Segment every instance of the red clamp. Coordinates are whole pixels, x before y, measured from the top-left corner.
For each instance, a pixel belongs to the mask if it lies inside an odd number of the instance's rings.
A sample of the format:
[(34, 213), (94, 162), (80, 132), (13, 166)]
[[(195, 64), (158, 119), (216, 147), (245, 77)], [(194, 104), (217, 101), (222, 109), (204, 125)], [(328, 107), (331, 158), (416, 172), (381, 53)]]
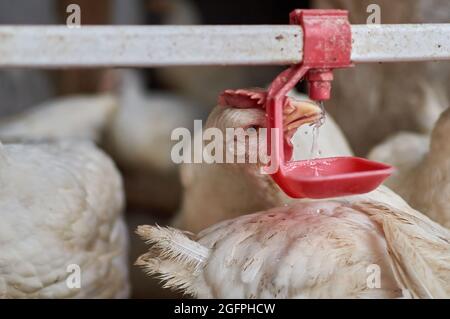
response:
[(302, 66), (310, 70), (306, 76), (309, 89), (309, 95), (312, 100), (328, 100), (331, 95), (331, 82), (333, 79), (332, 69), (351, 67), (351, 50), (352, 43), (351, 26), (348, 19), (348, 12), (344, 10), (302, 10), (298, 9), (290, 13), (290, 23), (302, 25), (303, 33), (303, 57)]
[(284, 96), (305, 76), (308, 82), (309, 91), (309, 95), (312, 100), (321, 101), (330, 99), (331, 93), (331, 82), (333, 78), (332, 70), (336, 68), (344, 68), (353, 66), (351, 62), (351, 45), (352, 41), (351, 30), (351, 26), (348, 19), (348, 12), (344, 10), (310, 10), (296, 9), (290, 15), (290, 20), (291, 24), (299, 24), (303, 30), (303, 56), (301, 64), (293, 66), (279, 75), (273, 82), (268, 93), (268, 98), (272, 98)]

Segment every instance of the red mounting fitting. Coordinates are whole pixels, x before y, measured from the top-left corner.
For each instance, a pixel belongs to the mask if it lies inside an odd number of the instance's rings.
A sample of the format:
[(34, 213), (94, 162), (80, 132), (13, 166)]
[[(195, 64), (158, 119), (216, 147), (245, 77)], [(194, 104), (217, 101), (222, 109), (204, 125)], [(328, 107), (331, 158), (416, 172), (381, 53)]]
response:
[(265, 105), (267, 121), (267, 142), (268, 151), (271, 157), (270, 165), (266, 170), (285, 193), (292, 197), (299, 198), (329, 198), (366, 193), (375, 189), (392, 173), (393, 168), (387, 165), (353, 157), (341, 157), (300, 161), (290, 161), (292, 154), (292, 144), (285, 142), (284, 129), (284, 115), (283, 110), (286, 94), (305, 76), (309, 84), (309, 94), (312, 100), (329, 100), (331, 91), (332, 72), (333, 68), (342, 68), (351, 66), (351, 31), (346, 11), (336, 10), (295, 10), (291, 15), (291, 22), (299, 24), (303, 27), (304, 39), (304, 54), (302, 63), (295, 65), (284, 71), (273, 81), (268, 90)]
[(312, 100), (320, 101), (322, 100), (326, 100), (330, 99), (331, 91), (331, 82), (333, 79), (333, 74), (331, 69), (311, 69), (307, 74), (306, 78), (308, 82), (308, 86), (309, 96)]
[(309, 95), (312, 100), (328, 100), (331, 95), (331, 81), (333, 80), (332, 69), (339, 68), (351, 67), (351, 27), (348, 18), (348, 12), (344, 10), (306, 10), (296, 9), (290, 15), (290, 20), (291, 24), (299, 24), (303, 30), (303, 60), (302, 65), (310, 70), (306, 77), (309, 84)]

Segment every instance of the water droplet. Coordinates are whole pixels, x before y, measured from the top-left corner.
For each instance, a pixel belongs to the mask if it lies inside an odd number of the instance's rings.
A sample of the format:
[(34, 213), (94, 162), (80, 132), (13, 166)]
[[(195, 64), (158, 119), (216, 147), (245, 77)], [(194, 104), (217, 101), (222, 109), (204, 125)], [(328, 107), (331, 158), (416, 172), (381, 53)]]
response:
[(324, 124), (326, 117), (323, 100), (319, 103), (321, 110), (321, 116), (316, 122), (312, 124), (313, 126), (313, 138), (311, 150), (311, 158), (314, 159), (320, 157), (321, 153), (319, 149), (319, 140), (318, 142), (319, 137), (319, 133), (320, 127)]

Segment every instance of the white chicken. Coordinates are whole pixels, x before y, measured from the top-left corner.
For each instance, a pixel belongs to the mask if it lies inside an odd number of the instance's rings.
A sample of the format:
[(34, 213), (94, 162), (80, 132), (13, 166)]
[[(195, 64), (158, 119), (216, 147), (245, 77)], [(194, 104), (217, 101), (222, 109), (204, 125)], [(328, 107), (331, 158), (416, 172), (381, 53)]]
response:
[[(2, 145), (0, 151), (0, 178), (2, 185), (0, 192), (0, 298), (124, 298), (128, 296), (127, 240), (128, 236), (122, 216), (123, 198), (122, 182), (117, 170), (110, 159), (89, 142), (61, 142), (50, 144), (17, 144)], [(79, 276), (80, 285), (73, 285), (73, 276)]]
[[(195, 235), (184, 234), (178, 230), (147, 226), (138, 227), (138, 235), (153, 245), (148, 253), (141, 256), (136, 263), (150, 273), (159, 275), (166, 282), (165, 286), (179, 289), (200, 298), (393, 298), (405, 297), (426, 298), (445, 298), (450, 296), (450, 232), (411, 208), (396, 194), (384, 187), (367, 194), (332, 200), (316, 201), (307, 200), (297, 201), (286, 197), (268, 175), (260, 175), (260, 164), (229, 164), (197, 165), (182, 172), (186, 188), (182, 214), (177, 222), (182, 228), (196, 232), (201, 228), (236, 216), (240, 217), (217, 224)], [(252, 106), (245, 100), (234, 99), (235, 105), (219, 105), (210, 115), (207, 126), (221, 129), (264, 126), (265, 114), (258, 102)], [(286, 139), (299, 126), (317, 120), (321, 111), (316, 105), (290, 98), (285, 106)], [(369, 281), (371, 271), (378, 272), (379, 280)], [(256, 148), (247, 148), (249, 158)], [(259, 210), (263, 211), (252, 215), (239, 216)]]
[(180, 127), (191, 128), (194, 124), (194, 120), (204, 118), (203, 114), (196, 104), (188, 99), (167, 93), (150, 91), (146, 92), (143, 86), (143, 82), (138, 72), (133, 70), (121, 70), (111, 74), (115, 79), (118, 90), (118, 101), (120, 106), (107, 127), (103, 144), (124, 172), (127, 200), (139, 207), (156, 207), (172, 213), (178, 206), (181, 195), (181, 187), (178, 175), (178, 168), (171, 159), (171, 150), (174, 143), (171, 139), (172, 130)]
[[(181, 210), (173, 224), (177, 227), (190, 231), (197, 232), (220, 221), (248, 213), (272, 208), (293, 201), (282, 192), (269, 176), (259, 174), (259, 168), (254, 165), (240, 164), (223, 164), (217, 163), (209, 164), (204, 162), (199, 164), (192, 164), (186, 163), (181, 166), (180, 174), (184, 190)], [(322, 112), (319, 106), (299, 95), (294, 93), (290, 101), (295, 110), (291, 113), (286, 115), (286, 120), (294, 125), (290, 132), (295, 134), (291, 141), (294, 147), (294, 159), (302, 159), (310, 157), (313, 138), (312, 128), (302, 124), (313, 123)], [(204, 129), (217, 128), (225, 134), (227, 128), (262, 128), (266, 126), (265, 112), (261, 105), (256, 105), (252, 108), (243, 108), (238, 105), (234, 107), (219, 105), (211, 112)], [(320, 129), (319, 142), (322, 157), (341, 156), (353, 155), (339, 127), (333, 121), (331, 117), (327, 117), (326, 121)], [(253, 92), (249, 90), (236, 90), (236, 96), (244, 100), (237, 100), (237, 104), (246, 104), (245, 92)], [(230, 147), (225, 145), (224, 150)]]
[(72, 96), (65, 98), (59, 98), (36, 106), (26, 112), (20, 114), (5, 118), (0, 121), (0, 139), (4, 142), (33, 141), (43, 141), (67, 139), (85, 139), (100, 142), (105, 127), (110, 120), (117, 108), (117, 104), (116, 100), (112, 95), (89, 95)]
[(400, 210), (373, 201), (369, 202), (337, 200), (295, 204), (229, 220), (213, 226), (196, 235), (190, 235), (174, 229), (140, 225), (137, 232), (142, 238), (152, 245), (148, 253), (141, 256), (136, 263), (149, 273), (158, 275), (165, 283), (165, 287), (177, 289), (199, 298), (411, 298), (450, 298), (450, 232), (412, 209)]
[(384, 184), (398, 193), (400, 188), (407, 185), (402, 185), (403, 177), (413, 172), (427, 154), (429, 152), (430, 136), (423, 134), (402, 131), (388, 138), (370, 151), (367, 158), (377, 161), (388, 163), (395, 167), (395, 171), (384, 183)]
[(118, 102), (120, 106), (117, 111), (107, 129), (106, 140), (118, 161), (128, 166), (151, 170), (157, 170), (164, 173), (173, 171), (176, 166), (170, 159), (172, 145), (171, 134), (175, 128), (183, 127), (191, 128), (195, 119), (201, 119), (203, 115), (194, 102), (179, 96), (160, 92), (146, 92), (143, 86), (143, 82), (137, 70), (120, 70), (115, 74), (120, 82), (118, 92)]
[(450, 228), (450, 205), (449, 201), (450, 191), (450, 147), (448, 141), (448, 136), (450, 132), (450, 107), (441, 116), (435, 126), (430, 138), (425, 135), (418, 135), (407, 133), (398, 134), (375, 148), (368, 156), (375, 160), (382, 160), (397, 167), (398, 172), (387, 181), (389, 186), (406, 200), (413, 207), (423, 212), (433, 219), (446, 227)]
[(4, 142), (41, 141), (54, 141), (70, 139), (91, 140), (107, 150), (123, 171), (128, 202), (133, 206), (143, 208), (156, 208), (168, 212), (174, 212), (180, 203), (181, 187), (178, 176), (178, 167), (170, 160), (170, 154), (173, 143), (171, 139), (172, 130), (179, 127), (192, 128), (195, 119), (202, 119), (204, 115), (195, 103), (184, 98), (169, 94), (157, 92), (147, 93), (143, 86), (143, 81), (136, 70), (115, 70), (105, 73), (104, 79), (100, 85), (101, 89), (114, 94), (103, 94), (88, 96), (73, 96), (52, 100), (16, 116), (4, 118), (0, 122), (0, 137)]

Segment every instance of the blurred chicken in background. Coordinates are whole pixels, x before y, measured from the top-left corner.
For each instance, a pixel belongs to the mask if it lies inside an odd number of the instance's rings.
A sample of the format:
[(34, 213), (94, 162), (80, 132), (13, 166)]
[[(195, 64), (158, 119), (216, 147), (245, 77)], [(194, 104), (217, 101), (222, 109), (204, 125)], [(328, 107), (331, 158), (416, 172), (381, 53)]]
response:
[(117, 79), (116, 87), (111, 91), (116, 93), (118, 107), (107, 126), (102, 144), (115, 160), (123, 172), (129, 206), (141, 209), (153, 210), (157, 209), (169, 215), (177, 210), (181, 194), (181, 188), (177, 171), (177, 166), (171, 159), (171, 151), (175, 141), (171, 141), (171, 135), (174, 129), (181, 128), (193, 129), (194, 120), (200, 120), (205, 117), (197, 103), (185, 97), (167, 92), (155, 90), (146, 90), (144, 84), (141, 73), (137, 70), (128, 70), (124, 69), (111, 71), (111, 76)]

